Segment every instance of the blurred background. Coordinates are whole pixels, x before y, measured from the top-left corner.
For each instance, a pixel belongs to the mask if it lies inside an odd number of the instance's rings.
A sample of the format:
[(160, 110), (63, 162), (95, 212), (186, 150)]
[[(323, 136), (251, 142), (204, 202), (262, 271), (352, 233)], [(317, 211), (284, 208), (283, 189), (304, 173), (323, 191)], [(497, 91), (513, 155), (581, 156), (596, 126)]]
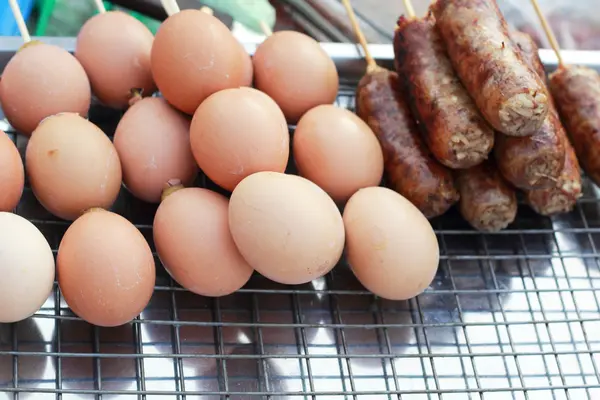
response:
[[(234, 31), (235, 35), (242, 41), (259, 40), (264, 35), (261, 29), (261, 21), (273, 30), (291, 29), (304, 32), (321, 41), (330, 42), (354, 42), (354, 36), (340, 0), (178, 0), (181, 9), (207, 7), (213, 8), (217, 16)], [(562, 49), (600, 50), (600, 15), (597, 11), (598, 0), (539, 0), (557, 36)], [(83, 22), (96, 12), (93, 0), (18, 0), (32, 33), (38, 36), (76, 36)], [(401, 0), (352, 0), (368, 41), (372, 43), (390, 43), (397, 18), (404, 12)], [(530, 3), (526, 0), (497, 0), (510, 24), (533, 35), (541, 47), (549, 47)], [(154, 33), (165, 16), (159, 0), (116, 0), (104, 2), (107, 9), (123, 9), (143, 21)], [(7, 0), (0, 0), (0, 36), (18, 36), (18, 30), (11, 13)], [(418, 15), (426, 15), (430, 0), (412, 0)]]

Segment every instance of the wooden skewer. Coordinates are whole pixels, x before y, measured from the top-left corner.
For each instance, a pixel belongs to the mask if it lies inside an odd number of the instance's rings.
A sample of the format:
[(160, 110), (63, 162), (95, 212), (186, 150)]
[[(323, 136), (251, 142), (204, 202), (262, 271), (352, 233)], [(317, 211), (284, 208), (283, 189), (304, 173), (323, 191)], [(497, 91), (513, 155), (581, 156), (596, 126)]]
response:
[(557, 41), (555, 36), (544, 14), (541, 9), (537, 0), (531, 0), (533, 6), (537, 15), (540, 20), (544, 31), (549, 41), (551, 46), (557, 57), (559, 66), (561, 68), (564, 64), (560, 51), (560, 48)]
[(106, 9), (102, 0), (94, 0), (96, 7), (99, 13), (105, 13), (106, 11)]
[(355, 14), (351, 4), (350, 5), (350, 0), (341, 0), (347, 12), (352, 26), (359, 43), (362, 48), (364, 53), (364, 57), (367, 63), (367, 70), (372, 70), (378, 67), (376, 62), (372, 56), (368, 47), (368, 44), (362, 31), (359, 25)]
[(260, 21), (260, 25), (261, 29), (263, 32), (267, 37), (272, 35), (273, 33), (269, 26), (263, 21)]
[(171, 16), (176, 13), (181, 12), (176, 0), (161, 0), (161, 3), (166, 12), (168, 16)]
[(414, 18), (416, 14), (415, 13), (414, 8), (412, 4), (411, 0), (403, 0), (403, 4), (406, 10), (408, 17), (412, 19), (413, 18)]
[(210, 15), (214, 15), (214, 10), (207, 6), (204, 6), (200, 8), (200, 11)]
[(8, 0), (14, 17), (21, 35), (25, 43), (29, 43), (31, 41), (31, 37), (28, 30), (21, 11), (19, 6), (17, 0)]

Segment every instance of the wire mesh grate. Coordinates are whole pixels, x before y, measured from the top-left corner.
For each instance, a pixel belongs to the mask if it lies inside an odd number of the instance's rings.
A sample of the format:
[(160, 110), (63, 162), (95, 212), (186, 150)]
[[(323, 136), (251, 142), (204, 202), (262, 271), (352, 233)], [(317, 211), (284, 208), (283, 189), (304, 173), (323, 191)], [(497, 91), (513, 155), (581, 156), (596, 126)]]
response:
[[(256, 275), (239, 293), (219, 299), (200, 298), (179, 288), (160, 267), (156, 290), (148, 307), (130, 325), (109, 329), (93, 327), (73, 316), (56, 288), (40, 312), (22, 323), (0, 326), (0, 398), (39, 399), (195, 398), (404, 399), (600, 399), (600, 263), (600, 198), (597, 187), (587, 183), (584, 197), (574, 212), (551, 219), (540, 217), (523, 205), (515, 222), (508, 230), (491, 235), (472, 231), (454, 210), (433, 221), (441, 248), (440, 268), (431, 287), (418, 298), (398, 303), (377, 298), (361, 287), (343, 261), (331, 274), (305, 285), (288, 288)], [(47, 214), (27, 188), (16, 212), (34, 222), (46, 236), (55, 252), (68, 224)], [(153, 247), (151, 226), (155, 206), (144, 204), (123, 191), (113, 210), (132, 220)], [(107, 132), (114, 132), (120, 113), (95, 106), (89, 118)], [(338, 105), (353, 108), (353, 87), (343, 86)], [(218, 190), (209, 180), (200, 176), (198, 184)], [(23, 154), (26, 139), (12, 136)]]

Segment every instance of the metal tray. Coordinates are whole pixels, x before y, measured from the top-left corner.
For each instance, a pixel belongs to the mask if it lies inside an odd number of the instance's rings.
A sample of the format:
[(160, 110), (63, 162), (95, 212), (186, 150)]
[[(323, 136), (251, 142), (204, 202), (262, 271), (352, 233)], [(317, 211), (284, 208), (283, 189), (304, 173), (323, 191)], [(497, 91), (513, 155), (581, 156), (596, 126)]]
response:
[[(441, 263), (435, 280), (427, 291), (411, 301), (395, 302), (378, 299), (361, 287), (343, 262), (330, 274), (311, 283), (294, 287), (275, 284), (257, 275), (239, 293), (216, 300), (192, 295), (176, 286), (160, 267), (153, 301), (132, 324), (110, 329), (95, 328), (73, 316), (56, 288), (40, 312), (22, 323), (0, 326), (0, 399), (122, 399), (206, 399), (291, 398), (324, 399), (600, 399), (600, 324), (600, 196), (598, 188), (586, 182), (584, 196), (574, 212), (551, 219), (538, 216), (522, 204), (516, 222), (503, 232), (483, 235), (470, 229), (455, 210), (433, 221), (441, 248)], [(323, 44), (337, 62), (344, 82), (337, 102), (352, 109), (354, 85), (364, 66), (356, 47), (349, 45)], [(46, 213), (27, 188), (17, 212), (38, 225), (55, 251), (68, 224)], [(133, 221), (153, 246), (151, 227), (155, 207), (142, 203), (123, 191), (113, 210)], [(89, 118), (111, 135), (121, 113), (94, 105)], [(565, 60), (600, 67), (599, 53), (565, 52)], [(389, 67), (393, 52), (389, 46), (373, 46), (374, 56)], [(7, 60), (21, 41), (0, 40), (0, 59)], [(555, 66), (555, 59), (549, 51), (540, 52), (549, 70)], [(74, 41), (47, 39), (71, 49)], [(23, 152), (26, 140), (19, 135), (15, 141)], [(214, 188), (213, 183), (201, 177), (199, 184)]]

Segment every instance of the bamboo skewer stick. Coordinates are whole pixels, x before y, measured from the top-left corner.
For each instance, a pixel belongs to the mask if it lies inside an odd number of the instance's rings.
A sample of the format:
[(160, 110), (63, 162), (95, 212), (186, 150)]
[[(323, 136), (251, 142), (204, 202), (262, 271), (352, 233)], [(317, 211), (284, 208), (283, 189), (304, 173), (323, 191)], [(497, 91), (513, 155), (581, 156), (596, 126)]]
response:
[(409, 18), (413, 18), (415, 17), (415, 13), (414, 8), (412, 4), (411, 0), (402, 0), (408, 16)]
[(540, 21), (543, 29), (549, 41), (551, 46), (557, 57), (559, 66), (560, 67), (565, 66), (561, 55), (560, 48), (557, 41), (555, 36), (544, 14), (541, 9), (537, 0), (530, 0)]
[(105, 13), (106, 11), (106, 9), (102, 0), (94, 0), (96, 7), (99, 13)]
[(25, 43), (31, 42), (31, 37), (28, 30), (21, 11), (19, 6), (17, 0), (9, 0), (9, 4), (11, 8), (12, 12), (17, 24), (20, 34), (23, 39)]
[(178, 5), (176, 0), (161, 0), (161, 3), (166, 12), (169, 17), (181, 11)]
[(362, 48), (364, 53), (364, 57), (367, 63), (367, 69), (370, 70), (377, 68), (377, 65), (375, 60), (372, 56), (368, 47), (368, 44), (362, 31), (359, 25), (355, 14), (351, 4), (349, 0), (341, 0), (348, 14), (351, 24), (356, 36), (359, 43)]

